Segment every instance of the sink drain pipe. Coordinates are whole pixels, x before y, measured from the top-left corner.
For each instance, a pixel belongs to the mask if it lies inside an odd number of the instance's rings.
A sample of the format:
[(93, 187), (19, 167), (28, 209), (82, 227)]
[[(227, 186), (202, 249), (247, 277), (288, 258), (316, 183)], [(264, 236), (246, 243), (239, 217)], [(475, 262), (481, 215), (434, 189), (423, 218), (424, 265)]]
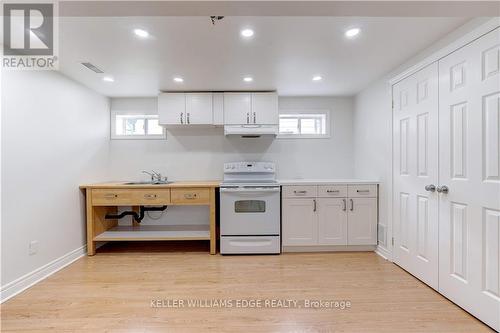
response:
[(164, 211), (166, 210), (168, 206), (164, 205), (165, 206), (156, 207), (147, 206), (149, 207), (141, 206), (140, 205), (139, 214), (135, 211), (125, 211), (119, 214), (107, 214), (105, 215), (105, 219), (121, 219), (127, 216), (132, 216), (134, 220), (138, 223), (141, 223), (145, 216), (145, 212), (154, 211)]

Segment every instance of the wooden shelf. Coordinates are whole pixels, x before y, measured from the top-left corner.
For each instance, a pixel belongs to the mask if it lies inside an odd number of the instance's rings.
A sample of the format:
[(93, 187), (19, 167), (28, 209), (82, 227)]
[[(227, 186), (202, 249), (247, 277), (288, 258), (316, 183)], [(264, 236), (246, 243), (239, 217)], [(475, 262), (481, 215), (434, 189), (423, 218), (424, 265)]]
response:
[(204, 225), (150, 225), (128, 226), (117, 226), (106, 231), (94, 237), (93, 241), (143, 241), (166, 240), (210, 240), (210, 235), (209, 224)]

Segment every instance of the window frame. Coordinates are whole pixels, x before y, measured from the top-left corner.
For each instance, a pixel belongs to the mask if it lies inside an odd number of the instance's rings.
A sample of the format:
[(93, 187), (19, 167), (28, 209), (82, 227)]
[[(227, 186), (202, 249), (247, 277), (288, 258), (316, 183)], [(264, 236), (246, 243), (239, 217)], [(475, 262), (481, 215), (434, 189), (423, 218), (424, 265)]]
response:
[[(277, 138), (280, 139), (327, 139), (331, 138), (331, 117), (330, 119), (331, 111), (328, 109), (279, 109), (278, 129), (278, 133)], [(279, 133), (279, 122), (281, 119), (281, 115), (292, 115), (295, 114), (325, 114), (326, 117), (325, 122), (325, 134), (285, 134)]]
[[(126, 110), (128, 111), (120, 110), (111, 110), (110, 115), (110, 136), (111, 140), (166, 140), (166, 131), (165, 127), (162, 127), (163, 134), (156, 134), (134, 135), (116, 135), (116, 120), (117, 116), (141, 116), (145, 117), (152, 116), (158, 117), (160, 116), (156, 113), (146, 111), (142, 111)], [(147, 123), (147, 121), (144, 122)]]

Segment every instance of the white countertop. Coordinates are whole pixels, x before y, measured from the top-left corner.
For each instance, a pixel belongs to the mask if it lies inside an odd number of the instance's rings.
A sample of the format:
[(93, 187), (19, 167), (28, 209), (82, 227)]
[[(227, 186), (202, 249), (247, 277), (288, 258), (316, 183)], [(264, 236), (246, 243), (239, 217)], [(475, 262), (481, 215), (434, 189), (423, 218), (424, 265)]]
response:
[(340, 184), (377, 184), (380, 182), (377, 180), (351, 179), (278, 179), (279, 185), (317, 185)]

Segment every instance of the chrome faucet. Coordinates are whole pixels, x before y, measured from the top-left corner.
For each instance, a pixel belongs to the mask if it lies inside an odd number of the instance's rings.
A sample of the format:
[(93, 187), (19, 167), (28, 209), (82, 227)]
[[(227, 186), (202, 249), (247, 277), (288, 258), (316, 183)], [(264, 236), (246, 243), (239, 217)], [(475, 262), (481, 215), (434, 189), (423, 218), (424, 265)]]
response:
[(153, 170), (150, 172), (146, 171), (142, 171), (142, 172), (151, 176), (151, 182), (154, 183), (162, 183), (167, 182), (167, 177), (164, 177), (159, 173)]

